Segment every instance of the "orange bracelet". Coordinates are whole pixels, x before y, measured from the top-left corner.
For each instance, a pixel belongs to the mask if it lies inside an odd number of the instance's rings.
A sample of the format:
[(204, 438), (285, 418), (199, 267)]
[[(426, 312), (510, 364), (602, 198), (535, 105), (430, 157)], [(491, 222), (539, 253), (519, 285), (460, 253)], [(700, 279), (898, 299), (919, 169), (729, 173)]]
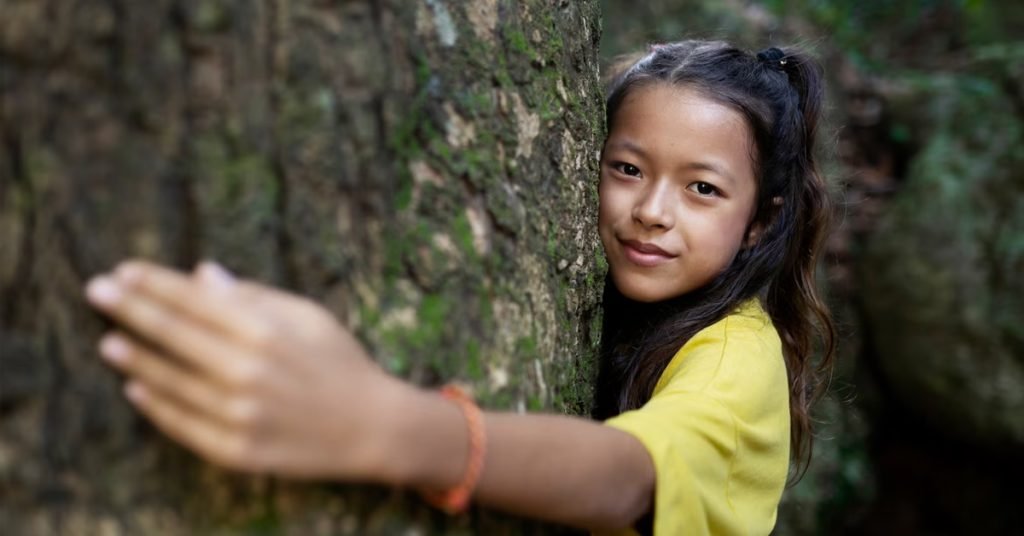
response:
[(469, 456), (466, 470), (460, 482), (453, 488), (437, 493), (423, 492), (424, 499), (434, 506), (443, 510), (449, 514), (456, 514), (464, 511), (467, 507), (473, 492), (478, 482), (483, 466), (486, 447), (486, 434), (484, 428), (483, 414), (480, 409), (466, 392), (454, 384), (448, 384), (441, 388), (440, 394), (445, 398), (457, 403), (467, 422), (469, 433)]

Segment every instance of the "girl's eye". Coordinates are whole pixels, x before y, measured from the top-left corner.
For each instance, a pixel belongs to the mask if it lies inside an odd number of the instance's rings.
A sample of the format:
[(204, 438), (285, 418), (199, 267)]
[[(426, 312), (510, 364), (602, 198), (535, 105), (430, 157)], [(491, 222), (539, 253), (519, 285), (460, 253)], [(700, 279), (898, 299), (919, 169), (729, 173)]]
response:
[(640, 172), (639, 168), (632, 164), (619, 162), (614, 164), (613, 163), (613, 167), (623, 174), (630, 176), (639, 176)]
[(703, 196), (710, 196), (714, 195), (718, 193), (718, 189), (714, 186), (708, 183), (699, 181), (694, 183), (690, 186), (690, 189)]

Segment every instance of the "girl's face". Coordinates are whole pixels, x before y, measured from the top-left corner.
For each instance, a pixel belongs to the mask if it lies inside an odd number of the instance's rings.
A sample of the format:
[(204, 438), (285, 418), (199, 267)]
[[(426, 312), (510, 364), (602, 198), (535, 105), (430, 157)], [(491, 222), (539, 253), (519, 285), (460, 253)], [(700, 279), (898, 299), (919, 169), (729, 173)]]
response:
[(619, 107), (604, 147), (601, 161), (599, 232), (608, 260), (613, 281), (622, 295), (640, 302), (655, 302), (683, 295), (708, 283), (730, 264), (740, 247), (754, 240), (760, 229), (749, 227), (754, 214), (757, 187), (752, 162), (752, 137), (744, 118), (736, 111), (701, 96), (693, 90), (660, 83), (634, 88)]

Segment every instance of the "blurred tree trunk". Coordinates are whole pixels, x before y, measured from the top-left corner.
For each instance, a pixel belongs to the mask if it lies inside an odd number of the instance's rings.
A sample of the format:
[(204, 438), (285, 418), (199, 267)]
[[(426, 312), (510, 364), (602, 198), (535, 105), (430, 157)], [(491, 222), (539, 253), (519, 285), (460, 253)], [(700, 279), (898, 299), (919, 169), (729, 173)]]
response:
[(556, 529), (481, 510), (453, 519), (426, 508), (412, 494), (378, 487), (299, 483), (234, 475), (206, 465), (153, 431), (123, 400), (116, 375), (100, 363), (93, 348), (104, 323), (84, 306), (80, 291), (86, 278), (127, 256), (143, 256), (187, 268), (203, 257), (215, 257), (239, 273), (316, 297), (355, 330), (385, 367), (422, 385), (456, 379), (473, 384), (484, 407), (584, 413), (589, 401), (603, 264), (595, 232), (597, 158), (603, 125), (597, 75), (597, 2), (398, 0), (387, 1), (217, 0), (0, 0), (0, 526), (6, 534), (187, 534), (215, 532), (334, 534), (522, 533)]

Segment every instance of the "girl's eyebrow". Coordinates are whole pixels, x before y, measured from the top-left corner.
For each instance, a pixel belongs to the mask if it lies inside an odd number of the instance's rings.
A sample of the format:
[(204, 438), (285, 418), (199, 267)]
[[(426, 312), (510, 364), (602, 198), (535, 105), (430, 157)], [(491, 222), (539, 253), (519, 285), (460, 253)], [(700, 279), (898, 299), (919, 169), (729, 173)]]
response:
[(639, 145), (632, 141), (627, 139), (623, 139), (621, 140), (617, 140), (609, 143), (609, 148), (627, 150), (634, 153), (643, 158), (647, 158), (648, 156), (646, 152)]
[(691, 162), (682, 167), (688, 169), (708, 171), (721, 177), (731, 183), (735, 183), (735, 177), (731, 174), (727, 172), (725, 168), (721, 166), (717, 166), (713, 163), (709, 162), (695, 161), (697, 162)]
[[(687, 162), (683, 167), (684, 169), (706, 171), (711, 172), (723, 178), (732, 183), (736, 182), (735, 177), (722, 166), (712, 162), (700, 161)], [(623, 149), (632, 152), (642, 158), (648, 159), (649, 157), (646, 151), (640, 146), (631, 140), (625, 139), (610, 141), (607, 148), (614, 149)]]

